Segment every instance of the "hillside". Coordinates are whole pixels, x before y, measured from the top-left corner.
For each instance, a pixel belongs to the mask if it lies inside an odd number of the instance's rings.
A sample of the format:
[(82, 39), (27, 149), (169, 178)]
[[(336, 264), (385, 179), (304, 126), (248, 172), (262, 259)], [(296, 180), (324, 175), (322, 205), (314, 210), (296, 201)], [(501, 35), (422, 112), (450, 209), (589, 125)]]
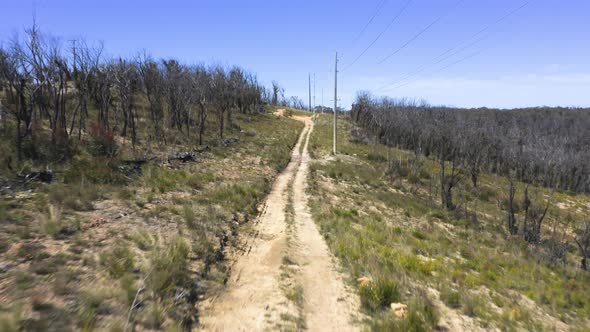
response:
[[(439, 172), (437, 161), (372, 142), (371, 136), (355, 129), (351, 138), (351, 122), (342, 118), (339, 123), (340, 155), (331, 156), (331, 116), (319, 116), (310, 143), (310, 150), (315, 160), (311, 165), (310, 182), (311, 208), (314, 218), (332, 251), (338, 258), (360, 295), (363, 310), (369, 317), (367, 321), (372, 330), (380, 331), (467, 330), (488, 330), (583, 331), (590, 328), (590, 275), (580, 269), (580, 255), (574, 241), (575, 230), (590, 213), (590, 196), (556, 191), (542, 231), (544, 241), (535, 246), (508, 232), (506, 224), (506, 203), (509, 185), (506, 178), (490, 174), (481, 174), (479, 195), (475, 193), (469, 181), (463, 181), (455, 190), (455, 201), (464, 208), (449, 212), (442, 209), (438, 200), (436, 176)], [(542, 204), (549, 196), (549, 189), (530, 186), (537, 204)], [(392, 313), (391, 303), (407, 304), (407, 312), (401, 319)], [(517, 193), (522, 194), (525, 184), (516, 183)]]
[[(54, 180), (49, 184), (2, 177), (8, 182), (3, 185), (0, 203), (1, 235), (0, 274), (1, 330), (122, 330), (128, 324), (135, 329), (150, 330), (187, 328), (199, 322), (197, 300), (223, 286), (228, 276), (224, 247), (228, 245), (241, 247), (239, 234), (248, 230), (248, 224), (258, 213), (258, 207), (269, 191), (276, 175), (287, 163), (302, 126), (301, 122), (268, 114), (238, 114), (235, 118), (237, 126), (228, 130), (229, 142), (217, 145), (218, 139), (212, 135), (206, 137), (207, 147), (194, 150), (194, 145), (187, 143), (152, 146), (146, 156), (148, 161), (137, 166), (125, 162), (125, 152), (118, 158), (98, 158), (83, 153), (69, 161), (53, 165)], [(193, 151), (194, 161), (168, 160), (169, 156), (184, 151)]]

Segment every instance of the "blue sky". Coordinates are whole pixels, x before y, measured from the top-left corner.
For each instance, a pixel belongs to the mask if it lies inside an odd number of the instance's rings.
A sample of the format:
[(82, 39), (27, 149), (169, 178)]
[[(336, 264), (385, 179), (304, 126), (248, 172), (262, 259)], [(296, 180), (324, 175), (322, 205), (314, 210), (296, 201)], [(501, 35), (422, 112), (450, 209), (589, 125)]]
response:
[[(543, 105), (590, 106), (590, 27), (588, 23), (590, 0), (535, 0), (502, 22), (495, 24), (474, 39), (468, 38), (527, 1), (522, 0), (434, 0), (413, 0), (399, 17), (355, 64), (339, 75), (339, 92), (342, 106), (348, 107), (358, 90), (368, 90), (382, 96), (422, 98), (434, 104), (461, 106), (517, 107)], [(64, 42), (74, 37), (83, 37), (90, 41), (104, 41), (106, 49), (110, 55), (132, 55), (145, 48), (155, 57), (173, 57), (188, 63), (202, 63), (237, 64), (255, 72), (263, 82), (278, 81), (284, 86), (287, 95), (297, 95), (307, 101), (307, 72), (316, 73), (316, 104), (320, 104), (322, 88), (324, 92), (324, 104), (332, 105), (334, 50), (341, 54), (340, 68), (347, 67), (384, 29), (407, 0), (387, 0), (360, 38), (356, 38), (382, 0), (353, 1), (321, 0), (314, 1), (208, 0), (195, 1), (107, 0), (96, 1), (78, 0), (1, 0), (0, 40), (4, 41), (31, 24), (34, 13), (43, 30), (61, 38)], [(425, 64), (435, 63), (432, 59), (461, 42), (465, 50), (411, 77), (408, 81), (400, 80)], [(385, 62), (377, 63), (442, 15), (432, 27)], [(484, 38), (470, 47), (469, 42)], [(395, 82), (388, 88), (378, 89)]]

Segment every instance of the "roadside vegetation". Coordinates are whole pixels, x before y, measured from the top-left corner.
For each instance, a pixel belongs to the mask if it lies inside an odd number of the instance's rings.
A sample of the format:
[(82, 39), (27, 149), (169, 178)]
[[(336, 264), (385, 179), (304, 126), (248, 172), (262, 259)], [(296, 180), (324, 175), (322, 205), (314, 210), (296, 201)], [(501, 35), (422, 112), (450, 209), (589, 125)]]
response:
[(79, 40), (71, 51), (57, 40), (34, 27), (26, 31), (24, 40), (14, 39), (0, 48), (0, 299), (0, 330), (86, 330), (187, 329), (198, 324), (198, 301), (214, 293), (227, 279), (227, 246), (241, 246), (237, 234), (247, 231), (249, 222), (258, 212), (258, 205), (270, 190), (274, 177), (290, 161), (290, 153), (303, 126), (300, 122), (271, 114), (278, 105), (287, 105), (282, 90), (276, 82), (268, 89), (258, 82), (255, 76), (240, 68), (186, 66), (172, 59), (159, 60), (143, 55), (133, 59), (105, 58), (100, 46), (90, 46)]
[[(557, 330), (587, 330), (590, 326), (590, 275), (581, 268), (584, 221), (590, 214), (590, 198), (587, 194), (551, 189), (506, 178), (483, 170), (478, 175), (477, 189), (469, 180), (458, 181), (453, 188), (455, 209), (448, 209), (441, 201), (440, 164), (435, 155), (429, 157), (384, 145), (370, 132), (354, 126), (342, 116), (339, 123), (339, 155), (331, 156), (332, 117), (319, 115), (310, 143), (311, 152), (316, 160), (311, 166), (310, 187), (312, 213), (331, 249), (350, 276), (360, 295), (364, 312), (368, 315), (367, 323), (374, 331), (426, 331), (444, 328), (451, 330), (474, 330), (483, 329), (552, 331)], [(542, 213), (552, 192), (553, 196), (541, 227), (539, 241), (527, 241), (522, 234), (522, 222), (515, 234), (508, 227), (510, 207), (510, 184), (519, 197), (528, 191), (528, 204), (524, 199), (512, 199), (515, 218), (525, 220), (525, 204), (533, 205), (538, 217)], [(465, 179), (465, 168), (456, 170)], [(448, 161), (444, 164), (450, 174), (451, 167)]]

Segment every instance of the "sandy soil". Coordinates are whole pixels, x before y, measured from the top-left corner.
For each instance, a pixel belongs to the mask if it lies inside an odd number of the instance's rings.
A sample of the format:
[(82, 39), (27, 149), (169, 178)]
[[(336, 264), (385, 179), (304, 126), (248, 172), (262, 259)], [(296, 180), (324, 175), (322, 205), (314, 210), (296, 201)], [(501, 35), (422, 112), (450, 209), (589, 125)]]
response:
[[(311, 217), (307, 203), (308, 199), (306, 192), (309, 157), (307, 146), (314, 125), (310, 117), (295, 117), (295, 119), (305, 122), (305, 127), (292, 153), (291, 161), (283, 172), (278, 176), (255, 227), (256, 238), (251, 239), (249, 249), (237, 259), (232, 268), (232, 272), (225, 291), (203, 304), (200, 329), (210, 331), (259, 331), (280, 329), (287, 317), (299, 317), (300, 326), (304, 326), (310, 331), (357, 331), (361, 327), (353, 323), (359, 311), (359, 299), (345, 285), (343, 276), (337, 269), (334, 259)], [(287, 298), (285, 288), (285, 278), (282, 267), (285, 256), (297, 261), (297, 267), (289, 278), (289, 284), (301, 286), (303, 295), (303, 303), (295, 303)], [(294, 211), (293, 224), (289, 232), (287, 222), (287, 208), (289, 193), (289, 184), (293, 180), (291, 196)], [(302, 153), (298, 152), (303, 144)]]

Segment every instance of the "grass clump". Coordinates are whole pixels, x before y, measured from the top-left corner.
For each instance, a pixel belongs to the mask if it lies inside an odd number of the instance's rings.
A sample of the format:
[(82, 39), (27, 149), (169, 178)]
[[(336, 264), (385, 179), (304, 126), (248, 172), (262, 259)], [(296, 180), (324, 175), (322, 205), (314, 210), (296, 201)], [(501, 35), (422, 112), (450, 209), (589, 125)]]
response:
[(48, 199), (50, 203), (58, 206), (76, 211), (89, 211), (93, 209), (93, 202), (101, 198), (102, 197), (101, 188), (96, 185), (82, 182), (83, 183), (69, 185), (57, 183), (49, 185), (46, 190), (47, 191)]
[(398, 283), (392, 280), (384, 278), (380, 278), (376, 280), (360, 287), (359, 291), (360, 291), (361, 304), (364, 309), (370, 312), (375, 312), (389, 307), (391, 303), (399, 302), (400, 298), (400, 291)]
[(48, 236), (58, 239), (75, 234), (80, 230), (80, 221), (77, 217), (64, 218), (63, 216), (62, 209), (54, 205), (49, 205), (46, 212), (40, 213), (37, 218), (41, 232)]
[(181, 287), (187, 284), (189, 280), (188, 260), (188, 256), (190, 252), (190, 247), (182, 238), (178, 238), (173, 241), (163, 246), (154, 248), (151, 254), (150, 261), (150, 274), (146, 281), (149, 289), (157, 296), (162, 298), (173, 291), (175, 287)]
[(157, 237), (149, 232), (145, 229), (139, 229), (128, 235), (128, 239), (135, 243), (140, 250), (145, 251), (151, 249), (154, 245), (157, 240)]
[(444, 302), (448, 307), (455, 309), (457, 309), (461, 307), (461, 297), (459, 292), (449, 287), (444, 287), (440, 292), (439, 296), (440, 300)]
[(61, 229), (62, 215), (61, 209), (58, 206), (50, 205), (46, 214), (44, 213), (39, 215), (38, 220), (39, 218), (39, 224), (42, 232), (47, 235), (54, 237), (58, 234)]
[(94, 329), (96, 322), (97, 314), (107, 314), (109, 310), (106, 300), (110, 297), (104, 289), (87, 289), (79, 292), (77, 297), (78, 301), (78, 307), (77, 316), (79, 327), (83, 330), (89, 331)]
[(134, 255), (128, 246), (120, 244), (111, 249), (107, 249), (100, 254), (100, 264), (105, 267), (109, 275), (114, 278), (117, 279), (123, 276), (124, 274), (133, 270), (135, 262)]
[(186, 203), (183, 207), (182, 215), (185, 221), (188, 228), (191, 229), (195, 229), (196, 215), (191, 205)]

